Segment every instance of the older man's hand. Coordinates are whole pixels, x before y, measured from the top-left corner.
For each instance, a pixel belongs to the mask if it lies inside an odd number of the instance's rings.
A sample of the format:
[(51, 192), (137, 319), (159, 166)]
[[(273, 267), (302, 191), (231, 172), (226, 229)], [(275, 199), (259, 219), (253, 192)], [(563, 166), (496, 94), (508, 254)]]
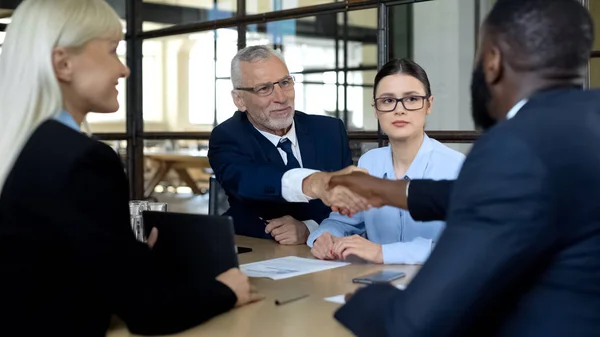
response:
[(265, 230), (266, 233), (271, 235), (277, 242), (283, 245), (294, 245), (305, 244), (310, 232), (305, 224), (288, 215), (279, 218), (268, 220)]

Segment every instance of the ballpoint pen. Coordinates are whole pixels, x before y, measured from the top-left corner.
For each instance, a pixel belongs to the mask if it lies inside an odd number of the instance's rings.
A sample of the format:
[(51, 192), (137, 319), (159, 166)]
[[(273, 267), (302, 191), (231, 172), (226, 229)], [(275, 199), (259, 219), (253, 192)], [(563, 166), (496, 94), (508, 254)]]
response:
[(309, 296), (309, 294), (304, 294), (306, 295), (303, 295), (296, 297), (284, 300), (275, 300), (275, 304), (277, 305), (281, 305), (285, 304), (298, 300), (305, 298)]

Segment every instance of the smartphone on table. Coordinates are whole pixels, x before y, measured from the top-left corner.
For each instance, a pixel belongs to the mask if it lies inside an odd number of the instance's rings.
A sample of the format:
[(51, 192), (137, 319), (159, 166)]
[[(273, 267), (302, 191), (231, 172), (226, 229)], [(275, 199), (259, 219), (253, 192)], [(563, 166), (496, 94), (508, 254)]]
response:
[(384, 270), (354, 278), (352, 280), (353, 283), (367, 284), (388, 283), (406, 276), (404, 272), (388, 270)]

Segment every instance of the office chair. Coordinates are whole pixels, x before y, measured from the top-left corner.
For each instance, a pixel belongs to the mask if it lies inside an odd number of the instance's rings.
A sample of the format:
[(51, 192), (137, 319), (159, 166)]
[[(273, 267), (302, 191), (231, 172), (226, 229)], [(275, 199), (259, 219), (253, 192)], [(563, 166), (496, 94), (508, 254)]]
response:
[(211, 176), (209, 182), (209, 200), (208, 211), (209, 215), (221, 215), (228, 210), (229, 207), (228, 198), (224, 190), (218, 182), (214, 176)]
[[(224, 190), (213, 175), (209, 180), (209, 200), (208, 211), (209, 215), (221, 215), (226, 212), (229, 208), (228, 198)], [(238, 255), (239, 254), (245, 253), (253, 251), (251, 248), (247, 247), (236, 246)]]

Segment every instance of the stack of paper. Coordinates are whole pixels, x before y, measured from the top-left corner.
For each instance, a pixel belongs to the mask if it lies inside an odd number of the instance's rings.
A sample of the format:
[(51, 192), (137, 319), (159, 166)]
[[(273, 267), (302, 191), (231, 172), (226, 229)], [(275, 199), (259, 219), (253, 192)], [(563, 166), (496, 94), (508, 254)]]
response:
[(264, 277), (276, 280), (283, 279), (316, 272), (344, 266), (348, 265), (350, 263), (318, 260), (314, 259), (303, 258), (292, 256), (280, 258), (245, 264), (240, 266), (241, 271), (250, 277)]

